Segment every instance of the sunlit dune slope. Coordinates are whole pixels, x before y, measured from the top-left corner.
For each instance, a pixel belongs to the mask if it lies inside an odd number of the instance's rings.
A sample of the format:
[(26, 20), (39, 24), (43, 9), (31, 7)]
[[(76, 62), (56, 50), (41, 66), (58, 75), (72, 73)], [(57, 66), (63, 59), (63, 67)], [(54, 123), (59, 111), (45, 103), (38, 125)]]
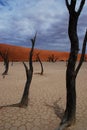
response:
[[(8, 52), (8, 56), (10, 61), (28, 61), (29, 54), (30, 50), (30, 48), (20, 47), (21, 46), (16, 46), (5, 44), (0, 44), (0, 50), (3, 54), (4, 53)], [(66, 61), (68, 59), (69, 53), (68, 52), (64, 52), (52, 51), (44, 50), (34, 49), (33, 61), (34, 59), (35, 61), (38, 53), (40, 58), (42, 61), (48, 61), (48, 57), (50, 57), (54, 56), (54, 59), (57, 59), (57, 61)], [(0, 56), (0, 61), (2, 61), (2, 59)]]

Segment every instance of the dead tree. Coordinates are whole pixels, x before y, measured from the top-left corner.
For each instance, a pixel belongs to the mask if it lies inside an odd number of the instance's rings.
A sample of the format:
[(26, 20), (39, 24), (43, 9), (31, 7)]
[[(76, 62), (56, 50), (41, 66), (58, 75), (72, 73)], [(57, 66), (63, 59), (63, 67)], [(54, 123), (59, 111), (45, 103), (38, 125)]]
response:
[(48, 57), (48, 61), (51, 62), (56, 62), (58, 58), (55, 57), (53, 53), (52, 55)]
[(32, 46), (29, 56), (29, 70), (27, 66), (24, 62), (23, 62), (26, 72), (26, 78), (27, 78), (24, 91), (23, 94), (20, 104), (20, 106), (25, 107), (29, 106), (28, 105), (28, 101), (29, 93), (30, 85), (32, 80), (33, 72), (33, 64), (32, 60), (34, 48), (35, 43), (36, 39), (36, 34), (35, 36), (32, 40), (31, 38)]
[(9, 60), (8, 55), (8, 51), (5, 51), (4, 53), (0, 51), (0, 55), (2, 58), (4, 62), (5, 70), (2, 74), (3, 76), (6, 75), (7, 75), (9, 67)]
[(29, 69), (28, 67), (23, 61), (23, 64), (25, 68), (26, 74), (26, 79), (27, 77), (24, 90), (23, 95), (20, 102), (15, 104), (8, 105), (4, 106), (0, 106), (0, 110), (1, 109), (4, 107), (21, 107), (26, 108), (28, 105), (28, 101), (29, 93), (30, 85), (32, 80), (33, 74), (33, 63), (32, 59), (33, 55), (34, 47), (36, 39), (36, 33), (33, 39), (31, 39), (32, 45), (32, 47), (29, 54)]
[(37, 74), (43, 75), (44, 69), (43, 70), (43, 65), (39, 56), (39, 52), (37, 55), (37, 62), (38, 60), (41, 66), (41, 73), (39, 73)]
[(87, 36), (87, 32), (86, 32), (83, 43), (83, 47), (81, 56), (80, 61), (77, 67), (76, 66), (77, 59), (79, 48), (79, 41), (77, 33), (77, 27), (78, 19), (85, 3), (85, 0), (81, 0), (78, 10), (76, 12), (75, 6), (76, 8), (76, 2), (78, 1), (74, 0), (70, 0), (72, 1), (70, 2), (67, 0), (65, 0), (67, 8), (69, 12), (69, 18), (68, 33), (71, 45), (70, 55), (69, 56), (67, 68), (66, 73), (66, 89), (67, 93), (66, 98), (66, 107), (63, 118), (62, 119), (59, 127), (58, 130), (64, 130), (66, 126), (67, 127), (71, 125), (71, 124), (75, 123), (76, 117), (76, 78), (80, 68), (84, 60), (84, 57), (86, 48)]

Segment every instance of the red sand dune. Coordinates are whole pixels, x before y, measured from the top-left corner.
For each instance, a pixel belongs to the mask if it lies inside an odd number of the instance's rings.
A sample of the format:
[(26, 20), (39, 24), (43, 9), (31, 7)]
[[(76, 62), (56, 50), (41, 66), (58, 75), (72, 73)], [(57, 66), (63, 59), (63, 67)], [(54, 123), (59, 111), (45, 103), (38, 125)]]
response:
[[(8, 52), (8, 56), (10, 61), (28, 61), (29, 51), (30, 53), (30, 48), (28, 48), (16, 46), (5, 44), (0, 44), (0, 51), (3, 53), (7, 51)], [(50, 56), (54, 55), (55, 59), (56, 57), (58, 61), (66, 61), (68, 59), (69, 53), (67, 52), (63, 52), (51, 51), (43, 50), (35, 49), (34, 52), (33, 60), (36, 60), (36, 56), (39, 52), (40, 59), (43, 61), (47, 61), (49, 56)], [(2, 61), (2, 59), (0, 56), (0, 61)], [(87, 60), (87, 56), (86, 54), (86, 58)]]

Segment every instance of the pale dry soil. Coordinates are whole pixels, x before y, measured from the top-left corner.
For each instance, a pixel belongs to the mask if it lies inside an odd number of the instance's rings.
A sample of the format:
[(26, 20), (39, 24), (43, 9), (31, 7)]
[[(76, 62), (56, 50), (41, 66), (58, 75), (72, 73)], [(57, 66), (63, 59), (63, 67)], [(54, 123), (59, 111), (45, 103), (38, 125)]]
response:
[[(57, 103), (55, 104), (61, 108), (58, 110), (59, 114), (62, 109), (65, 109), (66, 99), (66, 63), (64, 62), (48, 63), (50, 62), (43, 62), (44, 70), (44, 74), (43, 76), (36, 74), (34, 74), (40, 72), (40, 65), (37, 61), (37, 63), (34, 63), (34, 72), (32, 82), (30, 88), (29, 102), (29, 106), (25, 109), (25, 108), (5, 107), (1, 109), (0, 110), (0, 130), (55, 130), (58, 126), (60, 122), (60, 118), (56, 115), (53, 107), (55, 102)], [(22, 63), (20, 62), (14, 62), (12, 67), (10, 62), (10, 65), (8, 74), (4, 79), (1, 74), (4, 70), (4, 67), (2, 61), (0, 64), (0, 106), (12, 104), (17, 103), (20, 101), (22, 96), (26, 80), (26, 76), (24, 67)], [(84, 63), (78, 75), (76, 83), (77, 99), (77, 119), (76, 124), (68, 129), (69, 130), (87, 130), (87, 63)]]

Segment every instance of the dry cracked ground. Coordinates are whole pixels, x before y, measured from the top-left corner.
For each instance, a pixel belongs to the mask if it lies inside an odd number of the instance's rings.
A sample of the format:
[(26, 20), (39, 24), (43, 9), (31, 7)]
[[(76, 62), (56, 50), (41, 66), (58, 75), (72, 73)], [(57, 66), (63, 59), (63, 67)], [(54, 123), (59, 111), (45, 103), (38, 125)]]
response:
[[(65, 79), (66, 63), (64, 62), (60, 62), (56, 63), (43, 63), (44, 67), (44, 74), (43, 76), (36, 74), (33, 75), (33, 77), (30, 90), (29, 100), (29, 104), (27, 108), (9, 107), (5, 107), (1, 109), (0, 110), (0, 130), (55, 130), (58, 126), (60, 122), (61, 113), (65, 107), (65, 98), (66, 94), (65, 83)], [(23, 91), (26, 79), (25, 71), (22, 63), (18, 62), (20, 63), (14, 63), (12, 67), (10, 62), (9, 74), (4, 78), (1, 75), (4, 69), (3, 63), (0, 63), (0, 106), (12, 104), (17, 103), (20, 101)], [(87, 69), (87, 63), (84, 63), (83, 67), (82, 67), (77, 79), (77, 120), (76, 125), (68, 129), (69, 130), (87, 130), (87, 73), (86, 75)], [(39, 63), (34, 63), (34, 73), (38, 72), (40, 71), (40, 67)], [(55, 110), (59, 110), (57, 112), (58, 116), (55, 114)]]

